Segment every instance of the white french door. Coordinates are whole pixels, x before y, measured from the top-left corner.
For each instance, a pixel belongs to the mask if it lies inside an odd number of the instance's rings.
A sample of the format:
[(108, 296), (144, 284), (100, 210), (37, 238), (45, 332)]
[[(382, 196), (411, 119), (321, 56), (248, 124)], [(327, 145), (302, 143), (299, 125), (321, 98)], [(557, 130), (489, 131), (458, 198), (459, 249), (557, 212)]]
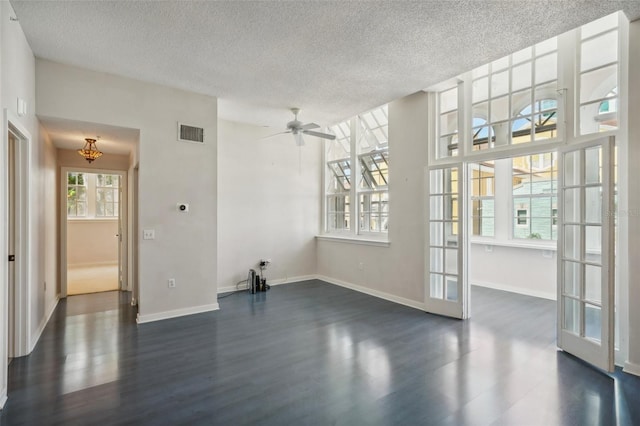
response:
[(614, 206), (613, 198), (614, 172), (614, 138), (610, 137), (583, 144), (568, 146), (560, 149), (559, 174), (559, 202), (560, 210), (558, 240), (558, 347), (604, 370), (612, 371), (614, 366)]
[(466, 219), (464, 213), (465, 197), (463, 196), (466, 176), (465, 168), (462, 163), (440, 168), (433, 168), (427, 172), (428, 204), (427, 250), (426, 257), (426, 280), (425, 309), (429, 312), (446, 316), (463, 319), (468, 317), (468, 292), (466, 266)]

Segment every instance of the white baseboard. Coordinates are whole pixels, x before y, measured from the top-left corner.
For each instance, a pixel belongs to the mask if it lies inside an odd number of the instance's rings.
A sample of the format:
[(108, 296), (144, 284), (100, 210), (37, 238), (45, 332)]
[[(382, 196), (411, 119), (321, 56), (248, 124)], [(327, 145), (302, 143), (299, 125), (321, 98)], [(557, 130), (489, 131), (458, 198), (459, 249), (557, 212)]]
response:
[(136, 321), (139, 324), (157, 321), (167, 319), (190, 315), (213, 311), (219, 310), (219, 303), (214, 303), (212, 304), (204, 305), (186, 308), (143, 315), (138, 313)]
[(525, 289), (518, 287), (501, 284), (497, 284), (488, 282), (483, 282), (475, 281), (470, 284), (476, 286), (490, 288), (492, 289), (510, 292), (528, 296), (542, 298), (555, 301), (557, 297), (556, 293), (548, 293), (548, 292)]
[(32, 337), (30, 344), (28, 353), (31, 353), (35, 347), (41, 336), (52, 315), (56, 308), (60, 299), (59, 295), (56, 295), (54, 303), (52, 303), (48, 311), (43, 318), (36, 332)]
[(355, 284), (319, 275), (317, 279), (336, 285), (386, 300), (423, 311), (425, 310), (425, 306), (423, 302), (413, 300), (394, 295)]
[(93, 267), (112, 266), (118, 266), (118, 261), (116, 260), (114, 261), (106, 261), (98, 262), (82, 263), (68, 264), (68, 268), (72, 269), (73, 268), (89, 268)]
[(623, 370), (624, 372), (638, 376), (640, 376), (640, 364), (638, 364), (627, 361), (628, 362), (625, 362)]
[(1, 392), (0, 393), (0, 410), (3, 409), (5, 404), (7, 400), (7, 388), (3, 388)]
[[(269, 286), (273, 286), (298, 282), (316, 279), (319, 277), (316, 275), (304, 275), (302, 276), (290, 277), (278, 279), (267, 279), (267, 283)], [(223, 287), (218, 287), (217, 294), (231, 292), (236, 290), (236, 286), (227, 286)]]

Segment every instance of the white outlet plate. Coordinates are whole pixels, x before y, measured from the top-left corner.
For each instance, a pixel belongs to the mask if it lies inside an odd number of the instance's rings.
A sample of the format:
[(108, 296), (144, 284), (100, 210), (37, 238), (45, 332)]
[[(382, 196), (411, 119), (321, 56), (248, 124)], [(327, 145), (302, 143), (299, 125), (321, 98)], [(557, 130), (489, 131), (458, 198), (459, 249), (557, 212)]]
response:
[(174, 288), (176, 287), (176, 283), (175, 279), (171, 278), (172, 279), (168, 279), (168, 287), (170, 288)]
[(154, 230), (146, 229), (144, 230), (143, 231), (143, 239), (146, 240), (151, 240), (155, 239), (155, 232)]

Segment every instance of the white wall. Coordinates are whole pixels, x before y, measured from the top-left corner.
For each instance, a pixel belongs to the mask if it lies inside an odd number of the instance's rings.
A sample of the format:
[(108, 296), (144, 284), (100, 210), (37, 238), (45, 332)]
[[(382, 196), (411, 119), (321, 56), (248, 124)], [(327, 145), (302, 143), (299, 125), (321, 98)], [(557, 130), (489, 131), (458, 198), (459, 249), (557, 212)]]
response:
[(57, 149), (58, 167), (76, 167), (84, 169), (114, 170), (123, 171), (127, 171), (130, 166), (131, 157), (127, 155), (121, 155), (105, 153), (97, 160), (92, 163), (89, 163), (74, 150)]
[[(545, 250), (538, 248), (531, 248), (472, 243), (469, 252), (469, 280), (471, 284), (555, 300), (557, 296), (557, 259), (555, 250)], [(471, 306), (473, 310), (473, 300)]]
[(252, 268), (259, 272), (257, 265), (260, 259), (268, 259), (272, 261), (266, 272), (267, 281), (272, 283), (291, 281), (308, 278), (316, 273), (316, 251), (315, 236), (319, 231), (321, 204), (321, 187), (320, 183), (322, 142), (316, 138), (305, 137), (306, 145), (301, 147), (296, 146), (291, 135), (282, 135), (266, 139), (260, 138), (276, 132), (272, 129), (227, 121), (219, 120), (218, 149), (218, 282), (219, 290), (229, 290), (234, 288), (236, 283), (246, 278), (248, 270)]
[[(29, 281), (21, 284), (29, 297), (28, 301), (26, 347), (18, 349), (28, 352), (32, 349), (57, 301), (57, 270), (56, 251), (57, 213), (55, 193), (56, 152), (51, 142), (41, 128), (35, 115), (35, 59), (18, 22), (8, 19), (15, 15), (9, 2), (3, 1), (0, 5), (0, 95), (2, 110), (7, 110), (17, 117), (17, 124), (25, 129), (31, 136), (31, 155), (29, 159), (30, 177), (29, 259), (31, 266)], [(0, 294), (2, 311), (0, 334), (2, 345), (0, 352), (0, 407), (4, 402), (6, 396), (7, 370), (6, 335), (7, 311), (6, 262), (0, 262), (0, 272), (2, 287)], [(2, 191), (0, 198), (0, 222), (6, 224), (6, 167), (6, 146), (0, 152), (0, 163), (3, 171), (0, 175), (0, 187)], [(17, 97), (24, 99), (28, 105), (28, 113), (22, 117), (17, 116)], [(6, 244), (4, 225), (0, 231), (0, 241)], [(3, 124), (1, 129), (4, 142), (7, 131)], [(7, 253), (5, 244), (2, 250), (3, 256)]]
[(428, 94), (417, 93), (389, 104), (389, 151), (390, 161), (389, 184), (390, 191), (389, 200), (390, 211), (389, 246), (367, 245), (344, 241), (318, 240), (318, 274), (328, 280), (352, 286), (364, 291), (414, 306), (421, 306), (424, 301), (424, 201), (423, 191), (424, 171), (427, 164), (427, 142)]
[[(36, 63), (37, 111), (42, 116), (106, 124), (140, 130), (139, 153), (139, 229), (155, 229), (155, 240), (140, 240), (139, 253), (139, 321), (142, 322), (201, 311), (217, 309), (216, 191), (217, 137), (217, 102), (216, 98), (38, 59)], [(177, 143), (177, 122), (204, 127), (206, 144)], [(180, 202), (191, 203), (190, 213), (179, 213), (176, 206)], [(169, 289), (166, 282), (170, 278), (176, 278), (177, 288)]]

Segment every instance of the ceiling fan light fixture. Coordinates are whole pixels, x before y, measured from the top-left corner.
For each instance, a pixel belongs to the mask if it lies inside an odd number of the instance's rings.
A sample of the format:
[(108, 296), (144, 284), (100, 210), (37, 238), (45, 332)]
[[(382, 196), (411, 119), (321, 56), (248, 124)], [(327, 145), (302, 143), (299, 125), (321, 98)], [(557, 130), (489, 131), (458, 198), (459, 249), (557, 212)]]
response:
[(85, 144), (83, 148), (78, 150), (78, 154), (85, 158), (89, 164), (95, 160), (103, 155), (103, 153), (97, 149), (96, 143), (96, 139), (86, 138), (85, 140)]
[(297, 116), (300, 110), (299, 108), (292, 108), (290, 109), (294, 116), (294, 120), (287, 123), (285, 131), (264, 137), (267, 138), (281, 134), (286, 133), (292, 134), (297, 145), (300, 146), (304, 145), (303, 135), (308, 135), (324, 139), (335, 140), (336, 136), (335, 135), (312, 130), (320, 128), (319, 124), (313, 123), (308, 123), (304, 124), (298, 120)]

